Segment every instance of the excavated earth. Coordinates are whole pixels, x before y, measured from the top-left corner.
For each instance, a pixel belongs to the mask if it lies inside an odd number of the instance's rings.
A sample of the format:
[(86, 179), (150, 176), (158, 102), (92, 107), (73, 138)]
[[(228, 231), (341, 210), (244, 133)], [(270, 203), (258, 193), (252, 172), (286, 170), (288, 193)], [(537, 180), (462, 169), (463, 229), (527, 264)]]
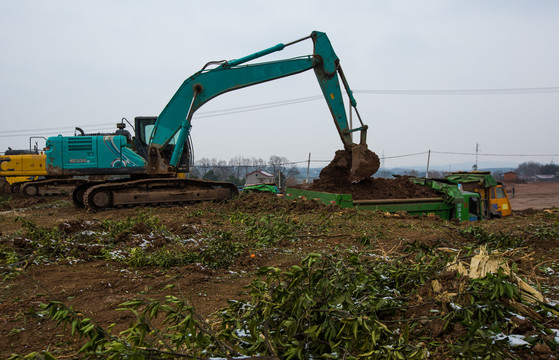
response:
[(432, 190), (412, 183), (407, 177), (403, 176), (392, 179), (378, 178), (368, 178), (357, 183), (345, 182), (333, 182), (321, 178), (308, 186), (301, 187), (308, 190), (341, 194), (351, 194), (354, 200), (390, 199), (425, 198), (438, 197), (441, 195)]
[(354, 200), (391, 199), (426, 198), (441, 196), (435, 191), (413, 183), (407, 177), (403, 176), (392, 179), (376, 178), (370, 177), (355, 183), (348, 180), (350, 175), (351, 153), (343, 150), (336, 151), (334, 160), (320, 172), (319, 179), (314, 180), (314, 182), (309, 184), (304, 184), (296, 186), (307, 190), (340, 194), (351, 194)]
[[(382, 213), (339, 208), (302, 200), (292, 201), (263, 194), (251, 194), (223, 203), (205, 203), (183, 206), (115, 209), (96, 213), (73, 207), (71, 200), (62, 196), (27, 198), (5, 192), (0, 195), (0, 340), (0, 359), (8, 358), (15, 353), (22, 355), (47, 349), (60, 359), (80, 358), (77, 352), (86, 340), (70, 334), (70, 329), (60, 326), (40, 313), (41, 304), (54, 300), (64, 302), (105, 328), (114, 323), (114, 335), (126, 329), (134, 318), (133, 313), (115, 310), (124, 302), (133, 299), (161, 299), (170, 294), (187, 298), (200, 316), (214, 322), (212, 314), (226, 306), (229, 300), (248, 300), (245, 286), (255, 279), (258, 268), (270, 266), (286, 269), (297, 264), (310, 252), (329, 254), (362, 251), (384, 259), (418, 259), (421, 248), (457, 249), (464, 259), (472, 242), (463, 232), (473, 226), (482, 227), (487, 233), (502, 234), (523, 240), (522, 246), (507, 251), (522, 278), (542, 291), (546, 298), (557, 303), (559, 299), (559, 218), (559, 186), (528, 184), (516, 189), (516, 197), (511, 200), (514, 208), (516, 202), (532, 206), (505, 218), (477, 223), (457, 223), (432, 217), (389, 216)], [(431, 320), (435, 311), (445, 311), (434, 300), (430, 281), (436, 278), (449, 293), (457, 291), (460, 279), (453, 273), (426, 273), (425, 285), (418, 288), (417, 296), (409, 298), (409, 318), (427, 319), (410, 331), (410, 343), (429, 345), (431, 359), (439, 360), (453, 358), (451, 349), (467, 331), (461, 324), (446, 328), (440, 319)], [(170, 238), (179, 237), (192, 252), (203, 248), (209, 236), (226, 233), (246, 248), (228, 267), (215, 269), (195, 263), (182, 266), (134, 266), (115, 255), (140, 246), (151, 252), (179, 251), (178, 244)], [(411, 183), (404, 177), (393, 179), (367, 179), (362, 185), (334, 181), (326, 175), (312, 185), (313, 190), (347, 193), (366, 198), (392, 198), (432, 196), (409, 188)], [(299, 229), (269, 247), (258, 247), (247, 235), (247, 223), (236, 219), (259, 219), (259, 223), (279, 232), (287, 225)], [(65, 239), (85, 239), (97, 233), (100, 240), (65, 242), (67, 249), (55, 248), (51, 250), (69, 255), (52, 257), (32, 245), (32, 238), (40, 234), (58, 234), (62, 230)], [(559, 356), (558, 348), (539, 344), (533, 348), (516, 350), (515, 359), (553, 359)], [(128, 219), (155, 219), (170, 232), (163, 237), (147, 229), (148, 223), (139, 222), (127, 229), (107, 228), (101, 225)], [(539, 330), (529, 317), (513, 317), (515, 334), (529, 336)], [(542, 321), (549, 329), (559, 329), (559, 317), (550, 316)], [(22, 258), (15, 264), (8, 254), (16, 254)], [(107, 231), (115, 234), (109, 240), (102, 240)]]

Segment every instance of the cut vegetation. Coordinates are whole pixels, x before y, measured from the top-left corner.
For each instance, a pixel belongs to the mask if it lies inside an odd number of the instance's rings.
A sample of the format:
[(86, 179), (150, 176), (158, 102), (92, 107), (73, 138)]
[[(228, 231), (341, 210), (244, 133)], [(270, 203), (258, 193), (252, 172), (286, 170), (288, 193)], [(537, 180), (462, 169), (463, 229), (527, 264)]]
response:
[(281, 199), (272, 195), (253, 193), (225, 203), (141, 209), (124, 209), (95, 213), (73, 208), (70, 200), (52, 197), (31, 205), (18, 198), (4, 198), (6, 212), (1, 213), (0, 264), (3, 277), (0, 298), (0, 358), (22, 358), (232, 358), (437, 359), (547, 359), (556, 357), (559, 333), (559, 253), (559, 213), (555, 210), (527, 210), (502, 219), (472, 223), (447, 221), (434, 217), (415, 217), (327, 206), (311, 201)]

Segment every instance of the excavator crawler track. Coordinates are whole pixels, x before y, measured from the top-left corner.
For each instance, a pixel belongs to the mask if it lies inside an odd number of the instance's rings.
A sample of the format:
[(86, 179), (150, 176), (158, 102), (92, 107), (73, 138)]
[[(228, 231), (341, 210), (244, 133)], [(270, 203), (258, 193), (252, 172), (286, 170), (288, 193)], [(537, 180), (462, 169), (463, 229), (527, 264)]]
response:
[(48, 180), (31, 181), (27, 182), (20, 186), (20, 192), (28, 196), (55, 195), (70, 194), (76, 186), (77, 186), (87, 181), (86, 180), (78, 179), (46, 179)]
[[(72, 193), (72, 199), (75, 206), (82, 208), (84, 207), (84, 195), (87, 190), (93, 186), (106, 183), (106, 181), (100, 180), (90, 180), (79, 185), (75, 187)], [(116, 181), (111, 181), (112, 184), (118, 182), (118, 180), (114, 180)], [(126, 181), (130, 181), (130, 179), (126, 179)]]
[(83, 204), (86, 209), (93, 211), (97, 211), (126, 206), (145, 206), (188, 203), (206, 201), (221, 201), (229, 199), (239, 193), (236, 187), (233, 183), (180, 178), (156, 178), (154, 179), (145, 179), (115, 183), (105, 183), (92, 186), (86, 189), (83, 195)]

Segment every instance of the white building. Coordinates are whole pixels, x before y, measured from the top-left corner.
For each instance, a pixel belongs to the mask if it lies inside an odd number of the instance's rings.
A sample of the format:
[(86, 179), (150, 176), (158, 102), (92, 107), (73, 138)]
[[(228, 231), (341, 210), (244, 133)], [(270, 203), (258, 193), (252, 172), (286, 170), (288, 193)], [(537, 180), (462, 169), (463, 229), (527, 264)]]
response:
[(266, 184), (274, 184), (275, 182), (275, 176), (272, 174), (264, 170), (256, 170), (246, 175), (245, 185), (247, 186), (251, 185)]

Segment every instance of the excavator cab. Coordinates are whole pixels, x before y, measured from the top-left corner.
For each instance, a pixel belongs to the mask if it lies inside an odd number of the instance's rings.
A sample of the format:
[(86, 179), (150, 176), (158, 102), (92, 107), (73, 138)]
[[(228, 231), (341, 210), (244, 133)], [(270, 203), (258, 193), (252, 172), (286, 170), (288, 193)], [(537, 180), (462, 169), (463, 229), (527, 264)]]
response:
[(135, 127), (135, 132), (134, 143), (135, 151), (145, 159), (147, 159), (147, 156), (149, 148), (148, 141), (153, 131), (154, 126), (157, 119), (157, 116), (137, 116), (134, 121)]
[[(139, 116), (135, 118), (135, 129), (136, 135), (134, 138), (134, 146), (137, 153), (147, 160), (149, 151), (149, 146), (148, 144), (153, 133), (157, 119), (157, 116)], [(183, 143), (183, 149), (181, 158), (177, 166), (177, 172), (188, 172), (193, 160), (192, 157), (192, 146), (189, 138)], [(162, 151), (163, 157), (170, 158), (175, 148), (175, 143), (177, 135), (172, 141), (171, 139), (169, 146)]]

